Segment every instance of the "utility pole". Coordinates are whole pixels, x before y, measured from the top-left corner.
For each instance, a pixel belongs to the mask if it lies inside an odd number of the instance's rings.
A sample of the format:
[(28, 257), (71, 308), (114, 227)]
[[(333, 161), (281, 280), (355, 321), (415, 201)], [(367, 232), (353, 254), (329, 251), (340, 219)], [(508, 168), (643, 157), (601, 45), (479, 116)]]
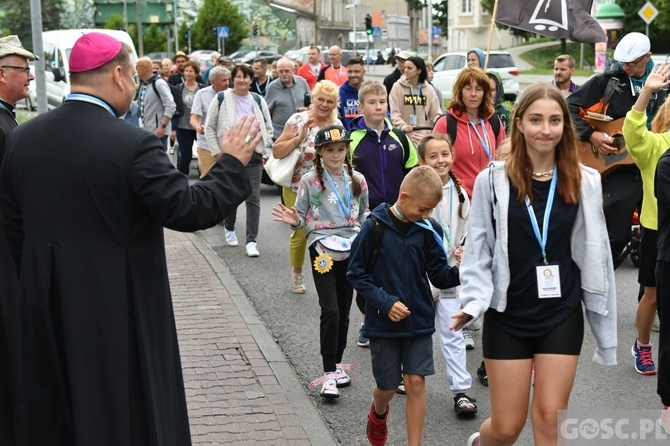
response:
[[(31, 20), (31, 26), (33, 45), (33, 52), (42, 60), (44, 59), (42, 33), (43, 28), (42, 23), (41, 4), (40, 0), (30, 0)], [(45, 76), (44, 69), (44, 63), (35, 63), (35, 70), (37, 93), (37, 106), (38, 114), (46, 113), (48, 111)]]
[(128, 17), (127, 0), (123, 0), (123, 11), (124, 29), (127, 33), (128, 31)]
[(175, 54), (179, 49), (179, 42), (178, 37), (179, 31), (177, 23), (177, 0), (173, 0), (173, 13), (174, 25), (175, 47)]
[(140, 0), (135, 0), (137, 16), (138, 50), (139, 55), (141, 56), (144, 54), (143, 41), (142, 17), (142, 13)]

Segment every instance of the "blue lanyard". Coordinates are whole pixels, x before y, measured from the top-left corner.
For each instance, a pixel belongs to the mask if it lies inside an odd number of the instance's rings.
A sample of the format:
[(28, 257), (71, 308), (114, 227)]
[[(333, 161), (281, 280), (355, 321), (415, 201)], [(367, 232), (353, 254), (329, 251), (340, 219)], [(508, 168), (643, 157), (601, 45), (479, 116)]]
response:
[[(415, 116), (417, 114), (416, 107), (416, 100), (414, 100), (414, 96), (413, 89), (411, 85), (409, 85), (410, 93), (411, 98), (412, 96), (412, 102), (414, 113)], [(418, 93), (417, 100), (420, 100), (421, 96), (421, 84), (418, 84)]]
[(483, 119), (479, 118), (479, 122), (482, 128), (483, 134), (485, 136), (480, 135), (475, 124), (472, 125), (477, 136), (481, 144), (484, 149), (489, 161), (492, 161), (492, 158), (490, 148), (490, 143), (487, 131)]
[(434, 238), (445, 253), (446, 255), (447, 251), (443, 243), (442, 237), (437, 233), (432, 225), (428, 220), (424, 220), (423, 222), (416, 221), (415, 224), (422, 228), (429, 230), (432, 233)]
[(541, 235), (539, 231), (539, 226), (531, 203), (527, 195), (525, 201), (534, 233), (542, 251), (543, 259), (546, 266), (547, 262), (546, 248), (548, 231), (550, 215), (553, 204), (555, 191), (557, 186), (558, 178), (558, 173), (556, 165), (554, 168), (554, 175), (551, 181), (547, 202), (544, 213), (542, 233)]
[(329, 174), (324, 167), (324, 173), (329, 185), (333, 191), (344, 214), (346, 225), (346, 219), (351, 216), (351, 199), (349, 189), (349, 182), (348, 184), (345, 168), (342, 168), (343, 179), (345, 190), (346, 206), (340, 194), (334, 184)]
[(437, 213), (439, 222), (443, 230), (444, 235), (446, 239), (448, 248), (451, 244), (451, 230), (450, 226), (452, 221), (452, 205), (453, 201), (454, 187), (452, 178), (449, 178), (449, 183), (451, 188), (449, 196), (449, 218), (450, 219), (446, 220), (444, 213), (441, 208), (441, 204), (438, 204), (438, 211)]
[(79, 93), (71, 93), (66, 96), (65, 101), (77, 101), (91, 103), (99, 106), (103, 108), (109, 112), (113, 117), (117, 117), (114, 111), (111, 106), (104, 101), (91, 95)]
[(8, 113), (9, 115), (14, 121), (17, 125), (18, 126), (19, 124), (13, 112), (8, 108), (1, 102), (0, 103), (0, 109), (1, 109)]

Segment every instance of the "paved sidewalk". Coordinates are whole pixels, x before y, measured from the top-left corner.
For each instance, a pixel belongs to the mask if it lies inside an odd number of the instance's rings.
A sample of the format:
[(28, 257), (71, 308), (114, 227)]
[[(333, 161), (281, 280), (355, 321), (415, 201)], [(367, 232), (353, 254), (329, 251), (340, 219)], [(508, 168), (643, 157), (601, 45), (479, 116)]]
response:
[(237, 445), (285, 445), (296, 446), (320, 445), (329, 446), (338, 444), (268, 330), (227, 268), (213, 251), (196, 235), (165, 230), (165, 242), (182, 362), (193, 444), (198, 445), (232, 444)]

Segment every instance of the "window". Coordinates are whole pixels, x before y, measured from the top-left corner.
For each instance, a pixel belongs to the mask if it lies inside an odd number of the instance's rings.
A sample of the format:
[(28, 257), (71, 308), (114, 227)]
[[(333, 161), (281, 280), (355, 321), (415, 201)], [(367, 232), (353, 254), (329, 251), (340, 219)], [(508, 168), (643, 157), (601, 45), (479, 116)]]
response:
[(445, 61), (444, 68), (446, 70), (459, 70), (466, 66), (466, 57), (459, 55), (454, 55), (445, 57)]
[(462, 0), (462, 13), (472, 13), (472, 0)]

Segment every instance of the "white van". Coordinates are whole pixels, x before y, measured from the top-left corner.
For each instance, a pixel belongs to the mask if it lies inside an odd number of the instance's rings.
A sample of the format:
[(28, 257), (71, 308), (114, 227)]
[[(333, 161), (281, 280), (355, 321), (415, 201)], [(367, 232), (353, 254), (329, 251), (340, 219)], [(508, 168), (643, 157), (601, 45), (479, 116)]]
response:
[(84, 34), (92, 32), (98, 32), (107, 34), (130, 46), (132, 49), (131, 57), (134, 65), (138, 58), (132, 39), (125, 31), (98, 29), (73, 29), (71, 30), (61, 30), (47, 31), (43, 32), (43, 43), (47, 97), (48, 104), (50, 108), (59, 106), (70, 92), (69, 56), (72, 48), (76, 40)]

